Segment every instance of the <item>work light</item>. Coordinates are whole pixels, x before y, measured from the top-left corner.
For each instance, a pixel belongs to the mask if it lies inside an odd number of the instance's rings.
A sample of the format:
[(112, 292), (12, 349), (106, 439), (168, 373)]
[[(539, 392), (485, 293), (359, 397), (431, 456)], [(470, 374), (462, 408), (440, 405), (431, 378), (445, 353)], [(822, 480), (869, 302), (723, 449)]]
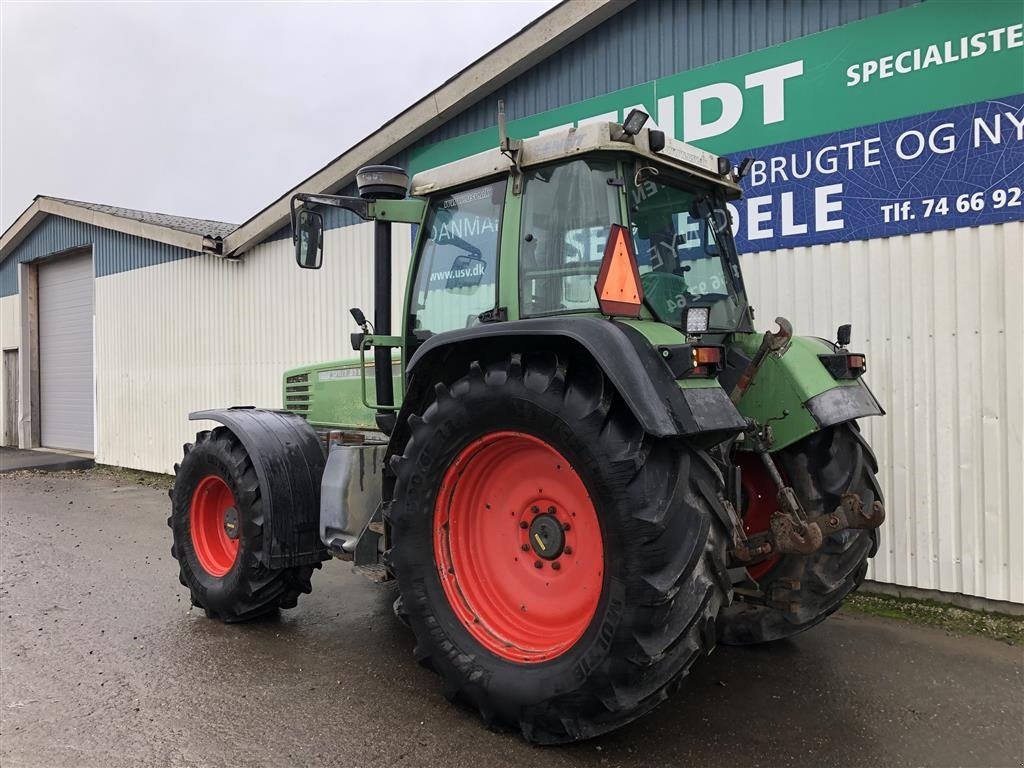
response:
[(684, 309), (684, 324), (685, 330), (688, 335), (699, 335), (707, 332), (709, 325), (710, 307), (688, 307)]
[(634, 108), (628, 114), (623, 123), (623, 131), (630, 136), (634, 136), (638, 134), (650, 116), (638, 108)]

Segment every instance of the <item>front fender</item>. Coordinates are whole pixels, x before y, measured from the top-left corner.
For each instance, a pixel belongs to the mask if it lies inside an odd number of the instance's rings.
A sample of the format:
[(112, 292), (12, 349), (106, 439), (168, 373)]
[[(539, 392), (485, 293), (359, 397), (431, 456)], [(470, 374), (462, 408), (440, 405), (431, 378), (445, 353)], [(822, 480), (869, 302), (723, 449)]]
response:
[[(781, 356), (772, 353), (766, 356), (750, 387), (737, 406), (740, 413), (763, 424), (771, 420), (774, 439), (772, 451), (782, 449), (823, 428), (864, 417), (884, 415), (884, 410), (862, 379), (840, 380), (834, 379), (817, 356), (835, 352), (832, 344), (819, 338), (795, 336)], [(734, 380), (760, 346), (763, 334), (744, 334), (737, 337), (729, 352), (728, 368), (722, 379)]]
[(239, 439), (253, 464), (260, 488), (263, 540), (258, 557), (263, 566), (274, 569), (319, 562), (329, 558), (319, 536), (320, 492), (325, 463), (324, 453), (316, 432), (303, 418), (289, 412), (242, 407), (192, 412), (189, 420), (211, 420), (223, 424)]

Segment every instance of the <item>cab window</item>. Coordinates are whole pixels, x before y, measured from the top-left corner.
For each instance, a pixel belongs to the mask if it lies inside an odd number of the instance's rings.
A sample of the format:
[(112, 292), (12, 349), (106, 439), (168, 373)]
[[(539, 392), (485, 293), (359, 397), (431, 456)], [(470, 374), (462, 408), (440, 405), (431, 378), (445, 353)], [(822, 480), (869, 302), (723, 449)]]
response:
[(525, 178), (520, 246), (520, 308), (523, 317), (597, 309), (597, 302), (594, 290), (611, 224), (621, 223), (619, 189), (615, 184), (617, 170), (614, 160), (582, 159), (563, 164), (527, 171)]
[(413, 330), (419, 335), (442, 332), (476, 325), (480, 314), (495, 307), (500, 223), (507, 181), (499, 180), (487, 184), (433, 198), (430, 202), (414, 285), (411, 311), (414, 316)]

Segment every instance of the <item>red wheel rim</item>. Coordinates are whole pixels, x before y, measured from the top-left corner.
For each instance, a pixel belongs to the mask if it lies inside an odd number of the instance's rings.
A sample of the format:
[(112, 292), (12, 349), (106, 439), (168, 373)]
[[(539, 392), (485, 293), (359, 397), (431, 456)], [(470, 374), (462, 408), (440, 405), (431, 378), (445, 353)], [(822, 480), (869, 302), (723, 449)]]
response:
[[(746, 453), (740, 453), (735, 461), (741, 469), (741, 480), (743, 504), (742, 515), (744, 531), (747, 536), (768, 531), (770, 527), (771, 516), (778, 510), (776, 485), (758, 455)], [(748, 574), (757, 581), (780, 561), (779, 555), (747, 567)]]
[[(209, 475), (201, 479), (193, 495), (190, 508), (190, 528), (193, 547), (200, 565), (206, 572), (215, 577), (221, 577), (231, 569), (237, 557), (239, 542), (237, 536), (238, 516), (234, 495), (222, 478), (216, 475)], [(229, 536), (228, 528), (237, 533), (234, 538)]]
[(437, 496), (434, 515), (434, 552), (441, 582), (453, 611), (472, 636), (494, 655), (516, 662), (537, 663), (554, 659), (572, 647), (585, 632), (595, 614), (605, 580), (603, 539), (596, 509), (580, 477), (562, 454), (540, 439), (520, 432), (500, 431), (479, 438), (462, 450), (447, 470)]

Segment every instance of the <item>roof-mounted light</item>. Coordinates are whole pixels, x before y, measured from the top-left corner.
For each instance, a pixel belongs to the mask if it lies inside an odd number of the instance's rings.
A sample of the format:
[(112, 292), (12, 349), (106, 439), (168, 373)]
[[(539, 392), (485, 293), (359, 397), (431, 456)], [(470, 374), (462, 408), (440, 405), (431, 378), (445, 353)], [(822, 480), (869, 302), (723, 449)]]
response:
[(635, 108), (629, 112), (622, 125), (624, 133), (631, 136), (637, 135), (649, 119), (649, 115), (642, 110)]

